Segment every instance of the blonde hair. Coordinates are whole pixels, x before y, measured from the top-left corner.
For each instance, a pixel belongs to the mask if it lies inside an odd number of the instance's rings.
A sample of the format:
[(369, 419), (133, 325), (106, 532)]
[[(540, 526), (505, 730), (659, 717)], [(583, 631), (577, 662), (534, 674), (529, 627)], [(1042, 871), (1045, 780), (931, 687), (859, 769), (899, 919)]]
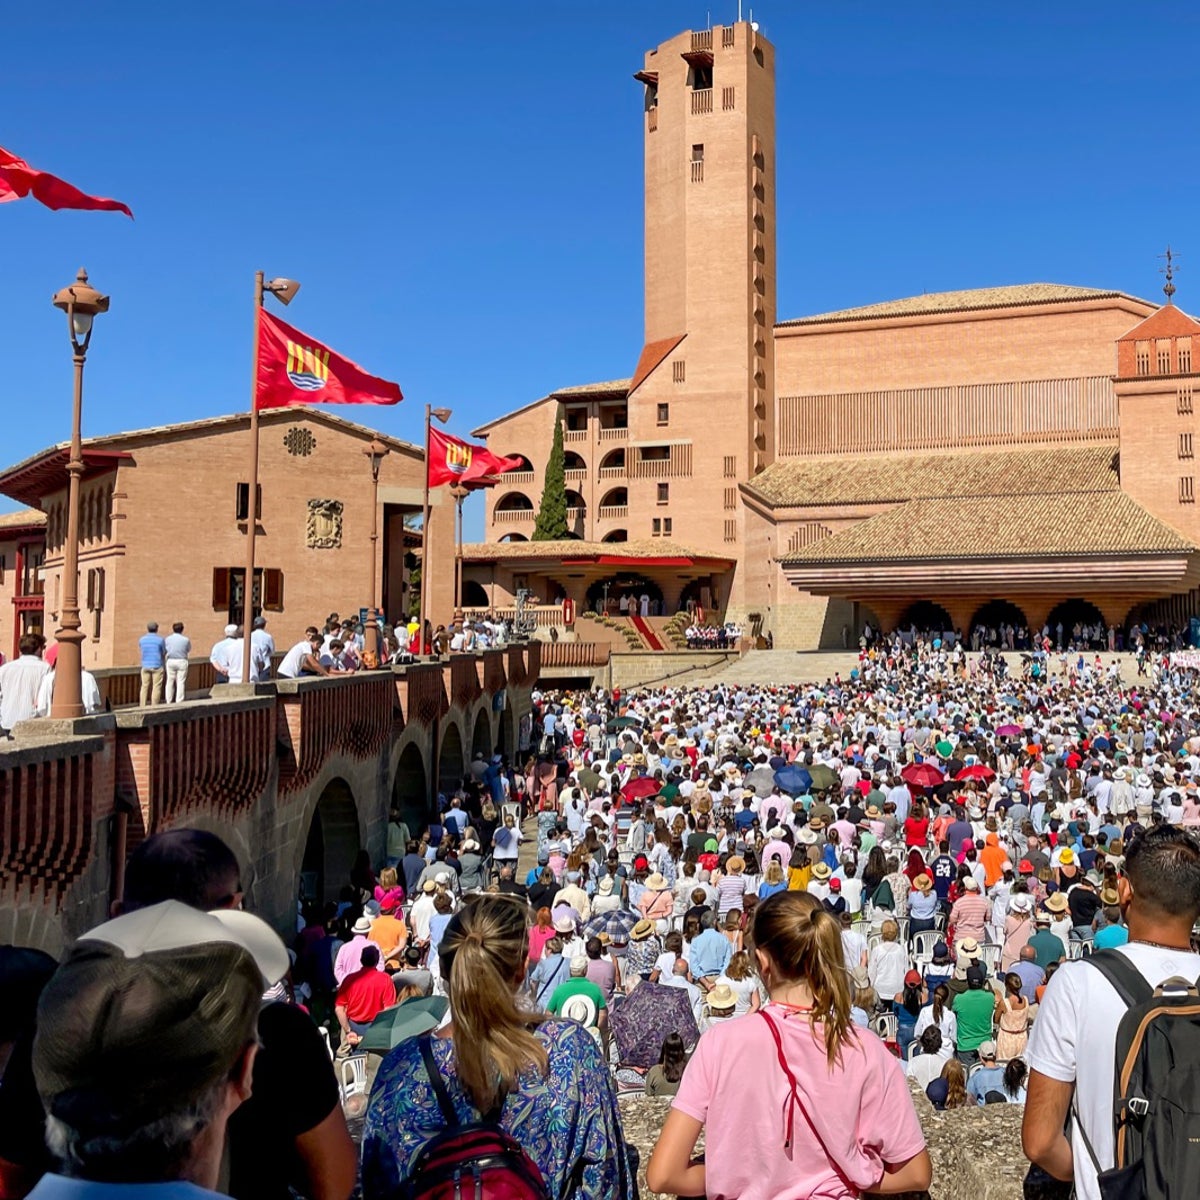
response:
[(881, 937), (886, 942), (894, 942), (898, 941), (899, 931), (898, 925), (894, 920), (888, 919), (883, 921), (880, 930)]
[(784, 874), (782, 866), (775, 859), (768, 866), (765, 873), (764, 880), (768, 885), (776, 885), (784, 882)]
[(384, 889), (390, 889), (395, 888), (398, 884), (398, 877), (396, 869), (392, 867), (386, 867), (380, 871), (379, 882)]
[(733, 954), (725, 970), (725, 976), (736, 981), (741, 981), (753, 977), (754, 973), (754, 967), (749, 953), (744, 950)]
[(842, 948), (840, 921), (822, 907), (810, 893), (782, 891), (775, 894), (754, 910), (752, 939), (755, 948), (768, 956), (782, 980), (806, 982), (812, 992), (813, 1004), (810, 1019), (814, 1034), (818, 1023), (822, 1025), (828, 1062), (831, 1068), (839, 1061), (843, 1044), (854, 1036), (850, 1017), (851, 997)]
[(524, 974), (528, 949), (528, 910), (525, 904), (507, 896), (486, 895), (470, 901), (450, 919), (440, 946), (441, 974), (446, 983), (453, 1022), (453, 1047), (457, 1077), (479, 1111), (489, 1112), (501, 1096), (515, 1088), (521, 1072), (535, 1066), (544, 1076), (548, 1070), (548, 1053), (532, 1031), (541, 1018), (520, 1005), (515, 992)]
[(944, 1108), (950, 1109), (968, 1106), (969, 1101), (966, 1089), (966, 1079), (963, 1065), (957, 1058), (951, 1057), (945, 1062), (939, 1076), (947, 1081), (947, 1095)]

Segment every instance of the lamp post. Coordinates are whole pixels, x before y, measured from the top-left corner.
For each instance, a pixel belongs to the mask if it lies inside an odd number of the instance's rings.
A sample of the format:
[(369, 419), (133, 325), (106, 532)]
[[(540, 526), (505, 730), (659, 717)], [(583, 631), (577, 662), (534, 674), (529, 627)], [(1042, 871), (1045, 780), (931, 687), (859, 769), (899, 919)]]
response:
[(425, 629), (427, 623), (431, 624), (429, 616), (430, 607), (428, 590), (430, 579), (430, 535), (431, 504), (429, 480), (431, 432), (431, 422), (434, 418), (445, 425), (453, 414), (449, 408), (434, 408), (427, 403), (425, 413), (425, 469), (421, 560), (421, 584), (420, 589), (418, 646), (423, 653), (425, 646)]
[(462, 602), (462, 540), (463, 502), (471, 490), (461, 484), (454, 484), (449, 490), (456, 503), (455, 578), (455, 601), (454, 622), (461, 628), (464, 617)]
[(51, 710), (51, 717), (68, 719), (83, 716), (82, 687), (82, 634), (78, 596), (78, 544), (80, 509), (80, 486), (85, 467), (82, 452), (81, 422), (83, 370), (92, 334), (94, 317), (109, 310), (109, 299), (90, 286), (86, 270), (81, 268), (74, 284), (60, 290), (53, 298), (53, 305), (66, 313), (74, 366), (74, 396), (71, 444), (66, 468), (68, 476), (67, 526), (64, 548), (60, 627), (56, 632), (58, 651), (55, 686)]
[(379, 474), (383, 459), (390, 453), (389, 447), (376, 438), (363, 451), (369, 460), (373, 484), (372, 519), (370, 538), (370, 578), (369, 607), (364, 632), (364, 652), (368, 662), (378, 664), (379, 660), (378, 579), (377, 568), (378, 515), (379, 493)]

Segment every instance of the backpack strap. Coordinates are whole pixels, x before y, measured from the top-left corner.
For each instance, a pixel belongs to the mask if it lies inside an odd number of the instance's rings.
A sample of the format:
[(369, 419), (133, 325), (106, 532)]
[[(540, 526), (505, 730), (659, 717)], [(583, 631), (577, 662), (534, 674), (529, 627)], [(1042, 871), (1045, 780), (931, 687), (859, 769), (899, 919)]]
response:
[(420, 1050), (424, 1066), (444, 1121), (448, 1128), (457, 1128), (460, 1124), (454, 1106), (432, 1052), (432, 1042), (430, 1036), (419, 1039)]
[(1082, 959), (1097, 968), (1118, 993), (1126, 1007), (1130, 1008), (1153, 999), (1154, 990), (1142, 975), (1125, 956), (1106, 948)]

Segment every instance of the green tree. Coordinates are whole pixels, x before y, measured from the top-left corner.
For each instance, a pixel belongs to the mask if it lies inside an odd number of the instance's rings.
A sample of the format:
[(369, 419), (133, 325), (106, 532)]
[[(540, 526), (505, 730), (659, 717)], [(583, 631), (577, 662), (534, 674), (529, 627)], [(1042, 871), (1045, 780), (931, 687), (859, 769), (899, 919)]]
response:
[(563, 423), (560, 415), (555, 424), (553, 442), (546, 469), (544, 486), (531, 540), (536, 541), (560, 540), (566, 537), (568, 530), (567, 515)]

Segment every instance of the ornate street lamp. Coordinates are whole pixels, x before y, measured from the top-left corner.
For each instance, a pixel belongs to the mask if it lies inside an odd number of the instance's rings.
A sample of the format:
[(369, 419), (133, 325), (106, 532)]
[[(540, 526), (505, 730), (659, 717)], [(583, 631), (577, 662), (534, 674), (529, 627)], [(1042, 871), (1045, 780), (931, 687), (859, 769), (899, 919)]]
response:
[(379, 490), (379, 474), (383, 460), (390, 452), (389, 447), (376, 438), (363, 451), (369, 461), (373, 484), (372, 519), (370, 538), (370, 604), (364, 629), (364, 653), (369, 663), (379, 664), (379, 632), (377, 555)]

